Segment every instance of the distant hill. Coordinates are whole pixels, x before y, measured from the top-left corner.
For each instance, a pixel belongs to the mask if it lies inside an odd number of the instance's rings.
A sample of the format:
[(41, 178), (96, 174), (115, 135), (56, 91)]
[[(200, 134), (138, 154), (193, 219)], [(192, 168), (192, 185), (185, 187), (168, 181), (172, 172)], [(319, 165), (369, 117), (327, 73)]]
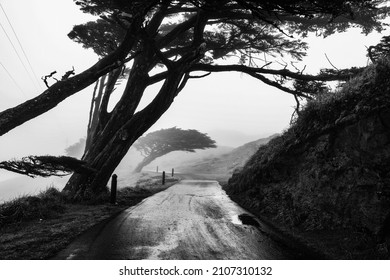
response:
[(259, 134), (251, 134), (251, 135), (238, 131), (234, 130), (220, 129), (216, 129), (212, 130), (206, 132), (210, 137), (216, 141), (218, 146), (223, 146), (238, 147), (255, 140), (256, 139), (264, 138), (269, 135), (267, 134), (263, 135)]
[(273, 138), (277, 136), (276, 134), (269, 137), (260, 139), (247, 143), (228, 152), (224, 154), (217, 156), (212, 157), (191, 162), (179, 168), (180, 172), (185, 173), (210, 174), (224, 174), (228, 176), (232, 174), (235, 169), (242, 167), (251, 156), (257, 151), (260, 146), (266, 144)]
[[(229, 178), (235, 169), (243, 166), (248, 159), (255, 153), (260, 146), (265, 144), (276, 135), (272, 135), (272, 136), (247, 143), (241, 146), (236, 148), (224, 146), (219, 146), (216, 148), (202, 150), (198, 150), (194, 153), (180, 151), (172, 152), (155, 160), (150, 164), (144, 167), (143, 171), (156, 171), (157, 167), (158, 167), (159, 172), (165, 171), (169, 174), (174, 167), (176, 173), (204, 174), (209, 179), (225, 179)], [(128, 177), (138, 162), (142, 160), (141, 156), (135, 149), (131, 149), (127, 156), (123, 160), (116, 170), (119, 178)]]
[(157, 165), (161, 171), (166, 170), (164, 171), (169, 171), (173, 168), (179, 172), (183, 171), (183, 166), (187, 166), (192, 164), (195, 162), (201, 162), (209, 160), (232, 152), (235, 148), (223, 146), (218, 146), (217, 148), (213, 148), (202, 150), (198, 150), (194, 153), (180, 151), (172, 152), (168, 154), (157, 159), (143, 169), (146, 170), (152, 171), (156, 170)]

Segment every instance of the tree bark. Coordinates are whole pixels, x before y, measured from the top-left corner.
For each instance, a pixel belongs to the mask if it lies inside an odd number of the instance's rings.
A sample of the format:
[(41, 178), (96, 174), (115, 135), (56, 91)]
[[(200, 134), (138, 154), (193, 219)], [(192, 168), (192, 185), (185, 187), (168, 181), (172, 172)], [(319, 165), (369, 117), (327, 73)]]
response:
[[(89, 166), (98, 171), (92, 174), (82, 174), (74, 173), (64, 188), (64, 192), (74, 199), (88, 199), (103, 191), (106, 187), (111, 175), (122, 159), (127, 153), (132, 144), (156, 122), (168, 109), (173, 102), (175, 97), (184, 87), (189, 78), (188, 70), (192, 65), (200, 60), (204, 55), (204, 51), (197, 46), (194, 51), (184, 55), (178, 60), (174, 62), (161, 58), (162, 54), (149, 40), (145, 39), (141, 47), (142, 53), (134, 59), (132, 67), (125, 90), (121, 98), (102, 125), (99, 124), (98, 131), (92, 141), (91, 146), (86, 152), (82, 159), (87, 162)], [(150, 84), (150, 78), (149, 73), (162, 59), (162, 63), (166, 64), (168, 71), (166, 78), (158, 93), (151, 103), (142, 110), (136, 113), (136, 110), (146, 89)], [(203, 32), (199, 27), (196, 32)]]
[(93, 136), (95, 133), (97, 128), (99, 116), (99, 112), (100, 106), (102, 99), (104, 90), (105, 82), (107, 75), (103, 75), (97, 82), (96, 80), (96, 85), (93, 92), (93, 97), (92, 97), (90, 110), (88, 126), (87, 131), (86, 143), (84, 152), (88, 149), (91, 143)]

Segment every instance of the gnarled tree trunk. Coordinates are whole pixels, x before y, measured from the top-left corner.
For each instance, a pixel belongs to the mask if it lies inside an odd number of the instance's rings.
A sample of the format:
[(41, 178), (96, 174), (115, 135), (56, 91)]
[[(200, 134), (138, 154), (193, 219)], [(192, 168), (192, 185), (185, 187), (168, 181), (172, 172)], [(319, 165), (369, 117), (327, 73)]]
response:
[(122, 159), (126, 154), (133, 143), (154, 124), (171, 105), (175, 97), (183, 87), (188, 78), (185, 73), (192, 64), (187, 61), (176, 65), (169, 72), (159, 92), (152, 102), (142, 110), (136, 113), (134, 113), (149, 82), (148, 71), (149, 73), (151, 63), (147, 55), (136, 58), (123, 95), (111, 113), (107, 113), (108, 119), (99, 119), (98, 131), (96, 132), (89, 148), (85, 153), (82, 159), (87, 162), (89, 166), (98, 171), (92, 174), (82, 174), (74, 173), (63, 190), (74, 199), (86, 199), (104, 190), (113, 172)]
[(136, 173), (138, 173), (142, 171), (143, 167), (144, 167), (154, 161), (155, 159), (167, 154), (172, 151), (175, 151), (173, 150), (169, 150), (167, 151), (153, 152), (151, 153), (142, 160), (136, 167), (133, 172)]
[(133, 171), (134, 173), (138, 173), (141, 172), (144, 167), (152, 162), (155, 158), (156, 157), (151, 158), (153, 157), (145, 157), (136, 167)]

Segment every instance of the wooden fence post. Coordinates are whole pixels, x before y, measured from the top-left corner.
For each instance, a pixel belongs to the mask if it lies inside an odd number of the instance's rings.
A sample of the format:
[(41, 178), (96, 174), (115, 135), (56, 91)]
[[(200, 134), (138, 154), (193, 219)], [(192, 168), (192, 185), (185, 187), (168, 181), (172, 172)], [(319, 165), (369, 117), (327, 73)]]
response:
[(165, 185), (165, 171), (163, 171), (162, 176), (162, 185)]
[(174, 168), (172, 168), (172, 177), (174, 177)]
[(111, 186), (111, 198), (110, 200), (111, 204), (115, 204), (116, 202), (117, 186), (117, 175), (115, 174), (112, 175)]

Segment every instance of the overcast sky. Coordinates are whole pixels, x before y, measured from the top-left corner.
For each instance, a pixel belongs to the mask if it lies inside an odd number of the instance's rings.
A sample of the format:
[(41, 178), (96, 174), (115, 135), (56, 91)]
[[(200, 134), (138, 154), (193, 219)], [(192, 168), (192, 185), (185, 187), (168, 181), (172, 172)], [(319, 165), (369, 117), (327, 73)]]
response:
[[(58, 79), (73, 66), (78, 74), (97, 61), (96, 55), (68, 39), (67, 35), (74, 25), (89, 21), (92, 17), (80, 12), (72, 0), (0, 0), (31, 64), (35, 74), (31, 70), (4, 14), (0, 8), (0, 22), (15, 46), (29, 73), (24, 68), (3, 30), (0, 30), (0, 61), (14, 79), (17, 85), (11, 79), (4, 68), (0, 65), (0, 111), (14, 106), (41, 93), (45, 87), (40, 78), (56, 70)], [(150, 131), (175, 126), (185, 129), (197, 129), (203, 132), (207, 132), (222, 145), (235, 145), (242, 144), (246, 141), (280, 132), (288, 127), (295, 102), (293, 97), (242, 74), (232, 73), (212, 75), (204, 79), (191, 81), (177, 98), (170, 109), (155, 125)], [(54, 109), (0, 137), (0, 161), (28, 155), (55, 154), (63, 154), (65, 147), (76, 142), (85, 135), (92, 89), (89, 88), (69, 98)], [(366, 37), (356, 30), (326, 38), (310, 38), (311, 48), (304, 63), (308, 72), (315, 72), (320, 67), (331, 67), (324, 56), (325, 52), (336, 67), (341, 68), (352, 66), (364, 66), (367, 62), (365, 46), (376, 44), (383, 35), (373, 34)], [(223, 131), (235, 131), (235, 135), (243, 137), (241, 143), (231, 135), (224, 139), (219, 137)], [(146, 97), (146, 101), (153, 97), (153, 88)], [(0, 181), (9, 175), (0, 171)]]

